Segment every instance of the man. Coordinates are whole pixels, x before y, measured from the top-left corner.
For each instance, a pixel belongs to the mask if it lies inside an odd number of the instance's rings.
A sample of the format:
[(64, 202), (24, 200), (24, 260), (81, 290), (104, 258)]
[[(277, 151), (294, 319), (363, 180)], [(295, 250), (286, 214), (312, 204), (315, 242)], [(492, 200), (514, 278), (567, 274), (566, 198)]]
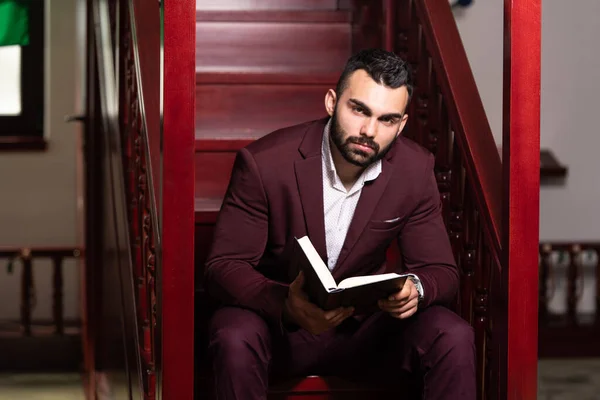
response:
[[(211, 319), (209, 348), (213, 361), (216, 390), (219, 399), (265, 399), (270, 379), (314, 374), (343, 376), (367, 380), (380, 380), (406, 391), (413, 387), (426, 399), (475, 399), (475, 355), (472, 328), (446, 307), (458, 292), (458, 273), (441, 214), (441, 203), (433, 171), (434, 156), (400, 134), (408, 119), (406, 111), (412, 91), (408, 65), (400, 57), (382, 50), (364, 50), (349, 59), (336, 87), (325, 94), (325, 107), (329, 118), (282, 129), (260, 139), (238, 152), (230, 182), (216, 226), (213, 246), (205, 266), (207, 290), (223, 304)], [(382, 273), (385, 268), (386, 251), (393, 240), (398, 240), (404, 264), (412, 276), (397, 294), (379, 302), (380, 311), (371, 315), (355, 315), (351, 307), (326, 312), (309, 302), (303, 290), (303, 274), (290, 278), (288, 268), (295, 237), (308, 236), (338, 282), (349, 276)]]

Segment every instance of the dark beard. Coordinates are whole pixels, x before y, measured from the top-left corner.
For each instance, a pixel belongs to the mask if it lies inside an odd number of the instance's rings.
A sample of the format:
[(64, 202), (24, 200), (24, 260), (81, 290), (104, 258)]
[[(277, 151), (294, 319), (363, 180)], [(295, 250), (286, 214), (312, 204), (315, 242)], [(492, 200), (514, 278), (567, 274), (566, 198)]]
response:
[[(332, 121), (330, 129), (330, 136), (332, 141), (343, 157), (346, 161), (356, 166), (365, 168), (383, 158), (391, 148), (397, 138), (397, 137), (387, 146), (383, 150), (379, 151), (379, 145), (371, 138), (362, 135), (358, 137), (349, 136), (344, 142), (345, 133), (339, 123), (337, 116), (337, 106), (332, 116)], [(349, 144), (358, 144), (368, 146), (374, 150), (373, 154), (356, 149), (351, 148)]]

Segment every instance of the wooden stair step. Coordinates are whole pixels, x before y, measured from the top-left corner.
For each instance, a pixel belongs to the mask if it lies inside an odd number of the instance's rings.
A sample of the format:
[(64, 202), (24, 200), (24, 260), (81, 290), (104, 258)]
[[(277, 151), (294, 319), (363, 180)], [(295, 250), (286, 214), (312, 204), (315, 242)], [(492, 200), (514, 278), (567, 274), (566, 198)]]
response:
[(194, 157), (195, 181), (195, 198), (200, 199), (222, 199), (226, 192), (235, 158), (237, 153), (230, 151), (226, 152), (196, 152)]
[[(346, 11), (320, 13), (310, 12), (287, 13), (283, 12), (211, 13), (200, 13), (201, 20), (196, 23), (196, 69), (206, 72), (215, 71), (243, 72), (295, 71), (334, 71), (342, 68), (351, 52), (351, 25)], [(226, 20), (214, 20), (218, 17)]]
[[(220, 137), (212, 138), (196, 138), (195, 143), (195, 152), (235, 152), (248, 145), (257, 138), (245, 136), (241, 138), (233, 138), (229, 137), (219, 138)], [(230, 132), (224, 132), (227, 134)]]
[(195, 221), (197, 224), (200, 223), (212, 224), (216, 222), (216, 218), (220, 209), (222, 202), (222, 198), (208, 198), (196, 197), (195, 202)]
[(255, 139), (280, 128), (324, 117), (326, 113), (324, 102), (325, 94), (329, 88), (333, 88), (336, 84), (311, 84), (299, 85), (279, 84), (275, 85), (265, 84), (252, 84), (242, 85), (232, 84), (214, 85), (196, 85), (196, 139)]
[(196, 0), (196, 10), (335, 10), (338, 5), (338, 0), (249, 0)]
[(351, 15), (349, 11), (331, 10), (311, 10), (307, 11), (287, 10), (243, 10), (229, 11), (225, 10), (213, 11), (196, 10), (196, 22), (240, 22), (303, 23), (351, 23)]
[(341, 70), (333, 69), (330, 71), (324, 71), (312, 70), (308, 68), (301, 69), (287, 68), (273, 68), (269, 69), (263, 68), (256, 71), (250, 71), (245, 67), (216, 71), (210, 67), (204, 67), (200, 66), (196, 68), (196, 85), (217, 84), (305, 84), (328, 85), (335, 84), (339, 78)]

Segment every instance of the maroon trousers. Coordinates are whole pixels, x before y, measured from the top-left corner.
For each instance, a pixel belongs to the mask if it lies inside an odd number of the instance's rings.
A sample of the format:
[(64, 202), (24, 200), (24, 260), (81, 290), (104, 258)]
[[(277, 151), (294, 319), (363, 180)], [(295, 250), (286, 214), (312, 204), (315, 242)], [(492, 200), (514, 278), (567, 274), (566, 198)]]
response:
[(336, 328), (317, 336), (302, 329), (282, 334), (279, 329), (271, 327), (258, 315), (250, 310), (234, 307), (226, 307), (218, 310), (211, 320), (209, 349), (212, 357), (217, 398), (226, 400), (241, 399), (247, 400), (266, 399), (269, 382), (281, 378), (315, 375), (332, 375), (370, 381), (380, 380), (384, 384), (407, 384), (416, 390), (417, 396), (427, 400), (437, 399), (470, 400), (476, 398), (475, 351), (473, 328), (451, 310), (438, 306), (431, 306), (404, 320), (397, 320), (384, 313), (377, 313), (362, 321), (350, 318)]

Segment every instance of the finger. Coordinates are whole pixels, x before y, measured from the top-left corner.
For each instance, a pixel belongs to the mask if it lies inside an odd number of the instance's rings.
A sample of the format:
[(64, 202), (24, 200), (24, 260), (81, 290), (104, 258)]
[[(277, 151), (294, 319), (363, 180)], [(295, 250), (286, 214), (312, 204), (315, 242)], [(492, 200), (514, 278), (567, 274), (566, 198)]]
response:
[(346, 310), (342, 307), (339, 307), (339, 308), (329, 311), (324, 312), (323, 316), (326, 321), (330, 321), (334, 319), (340, 315), (343, 315), (345, 311)]
[(354, 309), (351, 308), (347, 308), (343, 313), (336, 316), (336, 317), (329, 321), (331, 327), (333, 327), (337, 326), (343, 322), (344, 320), (348, 318), (354, 313)]
[(417, 309), (416, 305), (415, 307), (412, 308), (404, 312), (400, 313), (399, 312), (398, 318), (401, 319), (405, 319), (410, 317), (416, 313)]
[(387, 300), (392, 301), (399, 301), (406, 300), (410, 294), (410, 290), (409, 289), (407, 290), (405, 286), (403, 289), (391, 295), (387, 298)]
[(303, 271), (300, 271), (296, 278), (294, 280), (290, 285), (290, 288), (294, 291), (301, 291), (303, 287), (304, 283), (304, 276)]
[(415, 310), (418, 306), (418, 299), (413, 299), (411, 300), (401, 307), (395, 310), (395, 312), (402, 314), (414, 308)]
[(399, 307), (395, 306), (390, 306), (389, 303), (385, 302), (380, 302), (379, 307), (382, 311), (390, 313), (392, 313), (396, 312), (394, 311), (399, 309)]
[(415, 299), (418, 299), (419, 294), (415, 287), (413, 286), (408, 296), (399, 300), (387, 300), (390, 306), (400, 307)]
[(413, 307), (418, 306), (418, 296), (407, 301), (400, 302), (396, 302), (382, 301), (379, 307), (384, 311), (395, 314), (403, 312)]
[(380, 300), (378, 304), (380, 308), (391, 309), (398, 309), (406, 304), (407, 304), (410, 299), (405, 299), (403, 300)]

